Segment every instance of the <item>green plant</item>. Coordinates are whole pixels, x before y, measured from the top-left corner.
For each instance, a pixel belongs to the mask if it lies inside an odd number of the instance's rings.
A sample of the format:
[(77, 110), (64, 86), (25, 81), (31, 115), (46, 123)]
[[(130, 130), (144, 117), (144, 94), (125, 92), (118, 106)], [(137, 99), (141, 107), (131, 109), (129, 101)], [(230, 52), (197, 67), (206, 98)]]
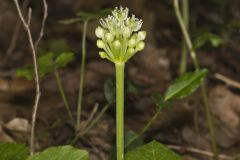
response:
[(86, 36), (88, 23), (90, 20), (94, 20), (105, 17), (109, 12), (108, 8), (104, 10), (102, 10), (98, 13), (86, 12), (80, 12), (76, 14), (77, 17), (60, 21), (63, 24), (71, 24), (81, 22), (83, 22), (83, 26), (82, 43), (82, 54), (80, 70), (80, 74), (79, 89), (78, 99), (77, 110), (77, 115), (76, 126), (75, 128), (77, 132), (79, 131), (81, 116), (82, 102), (83, 96), (84, 78), (85, 69), (86, 57)]
[(145, 45), (143, 41), (146, 37), (146, 31), (139, 31), (142, 25), (142, 20), (140, 20), (133, 15), (132, 17), (128, 17), (128, 12), (129, 12), (128, 8), (120, 8), (115, 8), (111, 15), (104, 19), (101, 19), (100, 24), (101, 22), (101, 26), (97, 27), (95, 33), (98, 38), (97, 43), (98, 48), (103, 49), (99, 53), (100, 56), (107, 59), (115, 64), (116, 74), (116, 111), (117, 109), (116, 117), (116, 121), (117, 151), (117, 160), (124, 160), (124, 70), (125, 64), (135, 53), (144, 49)]
[[(185, 39), (183, 37), (182, 47), (182, 51), (180, 64), (180, 68), (179, 73), (182, 74), (186, 72), (187, 66), (187, 53), (188, 55), (187, 51), (188, 52)], [(186, 27), (187, 30), (189, 27), (189, 0), (183, 0), (182, 3), (182, 12), (184, 23)]]
[[(214, 127), (213, 120), (211, 113), (209, 104), (206, 89), (206, 87), (203, 80), (202, 84), (201, 82), (201, 87), (203, 102), (204, 102), (205, 110), (207, 117), (210, 134), (211, 140), (212, 149), (214, 153), (214, 159), (218, 160), (218, 150), (216, 140), (215, 131)], [(196, 53), (191, 40), (188, 32), (184, 23), (184, 21), (181, 13), (180, 12), (179, 6), (179, 2), (178, 0), (174, 0), (174, 7), (177, 18), (184, 36), (186, 42), (189, 50), (190, 55), (192, 59), (196, 70), (198, 71), (200, 68), (197, 57), (196, 58)]]

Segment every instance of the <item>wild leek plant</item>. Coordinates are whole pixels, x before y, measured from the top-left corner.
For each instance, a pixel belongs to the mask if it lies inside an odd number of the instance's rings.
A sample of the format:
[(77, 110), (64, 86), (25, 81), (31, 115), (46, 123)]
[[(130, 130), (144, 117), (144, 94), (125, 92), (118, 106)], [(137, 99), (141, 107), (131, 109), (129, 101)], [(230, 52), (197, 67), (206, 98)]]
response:
[[(216, 139), (215, 131), (212, 114), (210, 108), (207, 94), (206, 87), (204, 83), (204, 81), (202, 81), (201, 86), (202, 97), (204, 105), (207, 118), (210, 135), (212, 149), (214, 153), (214, 160), (218, 160), (218, 149)], [(182, 31), (184, 37), (189, 50), (189, 52), (194, 64), (195, 70), (199, 72), (200, 68), (196, 54), (195, 50), (192, 43), (191, 39), (184, 23), (184, 22), (181, 12), (180, 14), (179, 4), (179, 0), (174, 0), (174, 7), (176, 15)]]
[(129, 9), (120, 7), (121, 8), (116, 7), (112, 13), (112, 15), (108, 15), (108, 17), (100, 20), (101, 26), (98, 26), (95, 31), (96, 36), (100, 39), (97, 40), (97, 47), (101, 49), (99, 53), (100, 57), (107, 59), (115, 64), (116, 76), (116, 132), (117, 156), (117, 160), (124, 160), (124, 71), (125, 63), (134, 55), (139, 51), (143, 50), (145, 46), (144, 40), (146, 37), (146, 31), (140, 31), (143, 21), (135, 17), (135, 15), (129, 16)]

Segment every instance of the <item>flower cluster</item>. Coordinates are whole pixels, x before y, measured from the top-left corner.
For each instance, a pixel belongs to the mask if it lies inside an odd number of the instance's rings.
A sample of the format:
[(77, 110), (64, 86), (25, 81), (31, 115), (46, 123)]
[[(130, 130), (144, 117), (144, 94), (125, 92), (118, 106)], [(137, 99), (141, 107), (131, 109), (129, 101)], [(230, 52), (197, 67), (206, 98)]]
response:
[(141, 28), (142, 24), (142, 20), (136, 18), (134, 14), (130, 17), (128, 17), (129, 8), (121, 8), (123, 7), (117, 8), (117, 6), (113, 12), (112, 10), (112, 15), (108, 15), (108, 17), (100, 20), (101, 27), (99, 26), (96, 28), (95, 33), (98, 38), (97, 43), (98, 48), (103, 49), (99, 53), (102, 58), (106, 58), (111, 61), (115, 63), (120, 62), (125, 62), (132, 57), (135, 53), (144, 49), (145, 45), (144, 41), (143, 41), (146, 37), (146, 32), (144, 31), (139, 31)]

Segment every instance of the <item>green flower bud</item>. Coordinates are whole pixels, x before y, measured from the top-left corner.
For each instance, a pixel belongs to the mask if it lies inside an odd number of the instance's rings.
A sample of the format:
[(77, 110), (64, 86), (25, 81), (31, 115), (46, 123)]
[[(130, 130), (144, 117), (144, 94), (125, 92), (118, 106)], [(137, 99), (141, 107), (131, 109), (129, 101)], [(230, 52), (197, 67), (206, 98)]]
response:
[(98, 26), (95, 31), (96, 36), (99, 38), (103, 38), (104, 37), (104, 33), (105, 33), (104, 29)]
[(127, 53), (127, 54), (131, 55), (134, 54), (135, 51), (134, 48), (128, 48)]
[(118, 50), (119, 49), (121, 48), (121, 44), (119, 40), (115, 40), (113, 43), (114, 48)]
[(106, 47), (105, 46), (105, 45), (103, 41), (101, 40), (97, 40), (97, 47), (101, 49)]
[(145, 43), (142, 41), (140, 41), (136, 46), (136, 50), (139, 51), (143, 50), (145, 47)]
[(131, 36), (131, 32), (130, 28), (126, 27), (123, 29), (123, 36), (127, 38)]
[(142, 41), (143, 40), (146, 38), (146, 31), (141, 31), (137, 33), (138, 40)]
[(136, 39), (135, 38), (131, 38), (128, 42), (128, 46), (130, 47), (134, 47), (136, 44)]
[(107, 53), (106, 53), (102, 51), (99, 52), (100, 57), (104, 59), (107, 58)]
[(114, 40), (114, 36), (110, 33), (106, 33), (105, 36), (105, 40), (106, 38), (107, 42), (112, 42)]

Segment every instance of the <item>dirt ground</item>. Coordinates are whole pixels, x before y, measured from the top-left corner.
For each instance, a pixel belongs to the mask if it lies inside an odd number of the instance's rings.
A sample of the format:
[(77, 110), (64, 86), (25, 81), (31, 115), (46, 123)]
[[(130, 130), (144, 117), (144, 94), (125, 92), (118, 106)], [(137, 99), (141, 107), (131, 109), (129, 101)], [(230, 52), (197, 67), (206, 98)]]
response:
[[(156, 92), (163, 93), (169, 85), (178, 75), (181, 51), (181, 32), (176, 19), (171, 1), (141, 0), (124, 1), (117, 3), (107, 0), (99, 1), (95, 0), (79, 1), (49, 0), (49, 15), (46, 25), (46, 32), (40, 45), (41, 49), (49, 50), (51, 43), (62, 44), (59, 42), (65, 42), (76, 55), (76, 60), (59, 72), (66, 92), (75, 115), (76, 109), (81, 58), (81, 47), (82, 23), (67, 26), (59, 24), (59, 20), (71, 17), (78, 11), (96, 11), (103, 8), (122, 5), (129, 7), (132, 12), (143, 19), (144, 23), (143, 27), (148, 33), (146, 48), (127, 63), (126, 72), (126, 77), (136, 87), (138, 91), (127, 93), (125, 104), (125, 130), (139, 132), (144, 125), (155, 113), (156, 107), (151, 98), (151, 94)], [(240, 20), (240, 4), (238, 0), (234, 0), (230, 2), (222, 0), (218, 2), (211, 0), (204, 2), (198, 0), (191, 3), (191, 34), (196, 33), (208, 27), (210, 31), (229, 38), (231, 40), (216, 49), (208, 46), (198, 50), (198, 56), (201, 67), (210, 70), (206, 81), (207, 83), (209, 101), (214, 118), (217, 140), (221, 154), (232, 156), (240, 155), (240, 88), (217, 78), (217, 73), (235, 81), (240, 81), (240, 52), (239, 42), (240, 32), (224, 27), (232, 20)], [(32, 62), (32, 59), (25, 32), (21, 27), (17, 40), (16, 46), (11, 52), (7, 54), (14, 30), (18, 20), (16, 9), (11, 1), (3, 0), (0, 4), (0, 22), (1, 26), (0, 43), (0, 142), (4, 141), (28, 143), (29, 139), (29, 129), (35, 92), (34, 81), (29, 81), (15, 76), (16, 69)], [(163, 110), (158, 118), (144, 136), (145, 142), (155, 139), (173, 148), (187, 159), (205, 160), (210, 158), (201, 153), (188, 151), (192, 148), (207, 151), (211, 153), (207, 123), (200, 91), (198, 91), (191, 96), (183, 100), (174, 101), (174, 105), (172, 109)], [(71, 126), (69, 121), (53, 75), (50, 74), (41, 79), (42, 96), (40, 102), (36, 128), (36, 149), (41, 150), (50, 146), (68, 144), (74, 137), (74, 130)], [(103, 84), (106, 80), (114, 77), (114, 65), (98, 57), (98, 50), (95, 44), (96, 38), (93, 32), (99, 21), (90, 21), (87, 34), (87, 55), (85, 77), (82, 119), (81, 127), (83, 128), (97, 104), (99, 111), (106, 103)], [(108, 158), (113, 146), (115, 137), (115, 106), (113, 103), (96, 125), (85, 136), (80, 138), (75, 145), (87, 149), (90, 153), (90, 160), (104, 160)], [(31, 1), (29, 5), (33, 7), (33, 20), (32, 24), (33, 34), (36, 38), (41, 22), (41, 0)], [(188, 58), (188, 70), (191, 72), (194, 68), (191, 59)]]

